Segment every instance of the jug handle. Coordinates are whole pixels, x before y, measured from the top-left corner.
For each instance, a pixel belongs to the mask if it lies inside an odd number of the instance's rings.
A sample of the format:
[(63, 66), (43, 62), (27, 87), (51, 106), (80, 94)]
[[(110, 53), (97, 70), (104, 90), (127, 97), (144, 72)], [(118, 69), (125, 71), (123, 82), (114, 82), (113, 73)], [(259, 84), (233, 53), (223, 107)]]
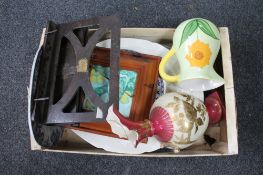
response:
[(166, 81), (171, 83), (176, 82), (179, 80), (179, 75), (173, 75), (175, 76), (168, 75), (165, 71), (165, 65), (175, 53), (176, 52), (174, 48), (171, 48), (165, 56), (163, 57), (159, 66), (159, 73), (162, 78)]

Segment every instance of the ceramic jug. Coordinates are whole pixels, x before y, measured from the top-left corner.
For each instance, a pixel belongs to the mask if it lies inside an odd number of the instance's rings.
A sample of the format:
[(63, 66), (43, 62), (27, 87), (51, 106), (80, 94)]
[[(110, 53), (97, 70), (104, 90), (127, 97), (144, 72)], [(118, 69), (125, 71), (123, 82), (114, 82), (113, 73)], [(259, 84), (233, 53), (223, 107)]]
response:
[[(184, 89), (195, 91), (204, 91), (216, 88), (224, 84), (224, 79), (217, 74), (214, 69), (213, 66), (219, 50), (220, 48), (220, 37), (218, 28), (211, 22), (205, 19), (199, 18), (193, 18), (185, 21), (179, 25), (176, 29), (174, 33), (173, 40), (173, 46), (169, 51), (163, 58), (159, 66), (159, 72), (162, 78), (168, 82), (172, 83), (176, 83)], [(168, 60), (175, 54), (178, 59), (180, 67), (180, 73), (177, 75), (168, 75), (165, 71), (165, 66)]]

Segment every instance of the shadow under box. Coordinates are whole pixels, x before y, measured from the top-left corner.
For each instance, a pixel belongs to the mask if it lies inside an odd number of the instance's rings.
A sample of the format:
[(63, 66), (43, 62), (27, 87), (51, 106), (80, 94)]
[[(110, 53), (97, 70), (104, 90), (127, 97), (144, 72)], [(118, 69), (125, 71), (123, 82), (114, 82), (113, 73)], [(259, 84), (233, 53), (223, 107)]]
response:
[[(119, 89), (119, 109), (122, 114), (130, 119), (134, 121), (142, 121), (148, 118), (149, 116), (150, 109), (154, 101), (156, 92), (158, 77), (158, 69), (161, 58), (156, 56), (146, 55), (131, 51), (127, 51), (121, 50), (120, 55), (120, 70)], [(108, 98), (110, 91), (108, 84), (109, 79), (110, 49), (96, 47), (93, 52), (90, 64), (90, 80), (95, 91), (102, 99), (104, 102), (108, 102)], [(72, 127), (72, 128), (85, 131), (108, 136), (119, 137), (112, 133), (110, 125), (106, 122), (101, 122), (99, 123), (80, 123), (78, 127)], [(82, 93), (79, 104), (82, 104), (82, 111), (91, 110), (95, 107), (86, 97), (85, 99), (84, 93)]]

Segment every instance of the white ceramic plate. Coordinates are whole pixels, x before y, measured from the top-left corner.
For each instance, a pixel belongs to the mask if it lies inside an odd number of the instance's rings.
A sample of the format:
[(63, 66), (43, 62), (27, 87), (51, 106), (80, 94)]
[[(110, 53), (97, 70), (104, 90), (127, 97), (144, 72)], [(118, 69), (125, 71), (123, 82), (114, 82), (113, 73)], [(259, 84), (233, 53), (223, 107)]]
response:
[(110, 137), (91, 133), (72, 129), (72, 131), (84, 140), (95, 147), (104, 149), (106, 151), (118, 153), (129, 154), (141, 154), (147, 152), (151, 152), (157, 150), (161, 148), (161, 145), (159, 141), (154, 137), (149, 138), (147, 144), (143, 143), (138, 144), (137, 148), (135, 148), (133, 143), (130, 142), (132, 141), (127, 140)]

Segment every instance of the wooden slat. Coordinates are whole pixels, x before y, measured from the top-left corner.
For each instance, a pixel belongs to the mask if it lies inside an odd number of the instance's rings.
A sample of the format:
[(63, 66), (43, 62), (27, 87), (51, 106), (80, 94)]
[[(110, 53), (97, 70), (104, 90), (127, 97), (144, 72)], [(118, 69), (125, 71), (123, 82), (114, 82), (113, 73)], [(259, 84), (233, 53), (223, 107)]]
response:
[(233, 77), (232, 64), (230, 47), (229, 36), (228, 28), (226, 27), (221, 27), (220, 30), (221, 44), (222, 58), (223, 66), (224, 78), (226, 82), (224, 87), (225, 89), (225, 94), (226, 114), (227, 133), (228, 147), (228, 153), (231, 154), (238, 154), (237, 125), (237, 119), (236, 106), (235, 99), (234, 86)]

